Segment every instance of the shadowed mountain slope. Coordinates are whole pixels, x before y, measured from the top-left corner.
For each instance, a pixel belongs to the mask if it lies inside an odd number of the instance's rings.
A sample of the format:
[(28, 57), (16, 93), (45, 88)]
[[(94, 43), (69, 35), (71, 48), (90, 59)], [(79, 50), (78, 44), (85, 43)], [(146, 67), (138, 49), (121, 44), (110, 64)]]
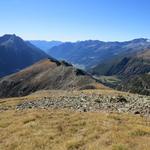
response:
[(23, 41), (21, 38), (15, 35), (5, 35), (1, 37), (0, 38), (0, 77), (16, 72), (28, 66), (29, 66), (38, 61), (45, 58), (46, 58), (50, 57), (38, 48), (32, 45), (31, 43)]
[(144, 60), (146, 59), (139, 57), (138, 59), (137, 57), (131, 58), (126, 58), (126, 57), (120, 61), (117, 65), (112, 66), (112, 68), (110, 68), (110, 69), (107, 73), (107, 75), (125, 75), (123, 76), (137, 75), (146, 73), (150, 72), (150, 60)]
[(117, 86), (117, 89), (120, 90), (131, 92), (133, 93), (137, 93), (145, 95), (150, 95), (150, 74), (144, 74), (140, 75), (137, 75), (131, 76), (122, 81), (122, 83)]
[(15, 74), (5, 77), (0, 80), (0, 97), (22, 96), (29, 94), (36, 91), (46, 89), (54, 89), (71, 90), (90, 89), (105, 88), (105, 86), (104, 86), (99, 83), (89, 75), (83, 71), (75, 68), (71, 65), (63, 61), (63, 62), (56, 61), (52, 59), (45, 59)]
[(92, 74), (101, 75), (126, 75), (126, 76), (139, 74), (146, 73), (150, 71), (150, 49), (140, 49), (142, 50), (137, 50), (137, 52), (127, 54), (123, 55), (122, 54), (111, 58), (109, 60), (99, 64), (90, 70), (90, 71)]
[[(135, 93), (150, 95), (150, 74), (149, 76), (150, 68), (150, 49), (146, 49), (134, 55), (132, 55), (129, 57), (125, 57), (120, 61), (117, 62), (119, 63), (112, 63), (108, 62), (104, 65), (101, 64), (96, 67), (92, 70), (92, 73), (100, 77), (104, 69), (106, 70), (106, 65), (107, 67), (107, 73), (106, 71), (105, 73), (106, 76), (115, 76), (119, 77), (120, 80), (121, 78), (121, 82), (111, 86), (113, 86), (120, 90), (127, 91)], [(106, 85), (109, 85), (109, 80), (108, 83), (106, 81)], [(109, 65), (109, 70), (108, 68)]]

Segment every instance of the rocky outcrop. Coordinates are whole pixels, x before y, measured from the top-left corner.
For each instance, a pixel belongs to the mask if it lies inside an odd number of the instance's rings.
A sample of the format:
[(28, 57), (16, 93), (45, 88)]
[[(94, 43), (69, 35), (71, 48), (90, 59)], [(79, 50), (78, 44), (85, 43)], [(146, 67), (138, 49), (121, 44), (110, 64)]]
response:
[(47, 108), (58, 109), (64, 108), (71, 109), (77, 111), (87, 112), (88, 111), (99, 111), (118, 112), (124, 112), (128, 113), (139, 114), (149, 116), (150, 114), (150, 97), (143, 96), (137, 95), (131, 95), (133, 94), (127, 95), (120, 95), (114, 96), (95, 94), (85, 95), (87, 94), (82, 94), (78, 96), (61, 96), (56, 98), (52, 97), (46, 97), (38, 100), (32, 101), (28, 101), (18, 104), (16, 107), (17, 110), (29, 109), (38, 108), (49, 109)]

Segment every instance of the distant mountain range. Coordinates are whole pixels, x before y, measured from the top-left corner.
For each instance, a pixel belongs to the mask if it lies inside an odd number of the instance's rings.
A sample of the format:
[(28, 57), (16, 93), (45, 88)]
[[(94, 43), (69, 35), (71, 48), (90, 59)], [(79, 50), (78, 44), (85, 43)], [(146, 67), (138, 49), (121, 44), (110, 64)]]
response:
[(93, 68), (99, 64), (104, 64), (111, 59), (111, 62), (113, 58), (115, 62), (117, 58), (119, 60), (120, 60), (125, 56), (130, 56), (131, 54), (135, 54), (139, 52), (140, 51), (145, 50), (145, 49), (150, 47), (150, 42), (148, 39), (144, 39), (140, 38), (142, 39), (136, 39), (131, 41), (123, 42), (107, 42), (88, 40), (90, 41), (84, 41), (73, 43), (64, 43), (58, 46), (56, 46), (52, 48), (49, 50), (48, 51), (49, 54), (57, 59), (61, 60), (65, 60), (73, 64), (82, 68), (85, 68), (85, 70), (89, 70), (89, 69)]
[[(18, 90), (18, 84), (21, 89), (20, 93), (13, 93), (8, 95), (23, 95), (39, 89), (74, 89), (95, 88), (92, 83), (96, 82), (95, 78), (105, 85), (121, 90), (132, 92), (137, 92), (141, 94), (145, 94), (150, 95), (150, 40), (142, 38), (124, 42), (106, 42), (95, 40), (82, 41), (73, 43), (69, 42), (65, 43), (59, 42), (31, 41), (31, 42), (22, 40), (21, 38), (15, 35), (5, 35), (0, 38), (0, 77), (2, 77), (19, 71), (33, 64), (42, 59), (49, 58), (51, 59), (34, 65), (26, 70), (20, 71), (24, 73), (18, 73), (1, 79), (0, 84), (0, 88), (9, 90), (10, 88), (14, 88)], [(79, 79), (74, 70), (76, 70), (84, 74), (82, 80)], [(36, 46), (40, 47), (43, 49), (51, 48), (46, 53)], [(29, 81), (34, 80), (36, 82), (29, 82), (34, 85), (24, 84)], [(73, 66), (85, 70), (83, 71), (74, 68)], [(62, 60), (66, 60), (64, 64), (62, 62)], [(84, 76), (87, 81), (83, 80)], [(84, 71), (88, 72), (87, 75)], [(85, 76), (88, 75), (88, 78)], [(86, 83), (90, 83), (90, 85)], [(58, 83), (55, 85), (53, 84)]]
[(41, 50), (30, 43), (28, 42), (23, 41), (21, 38), (15, 35), (5, 35), (1, 37), (0, 38), (0, 77), (16, 72), (38, 61), (42, 59), (50, 57), (51, 56), (49, 56)]
[(60, 62), (53, 59), (45, 59), (17, 73), (5, 77), (0, 79), (0, 97), (5, 97), (22, 96), (27, 95), (33, 92), (40, 90), (49, 90), (47, 89), (56, 90), (74, 90), (93, 89), (106, 88), (106, 87), (99, 83), (91, 76), (83, 71), (79, 69), (74, 68), (73, 66), (64, 61)]
[(58, 41), (51, 41), (37, 40), (30, 40), (29, 42), (31, 43), (42, 50), (47, 53), (47, 51), (51, 48), (55, 46), (57, 46), (63, 43), (64, 42)]

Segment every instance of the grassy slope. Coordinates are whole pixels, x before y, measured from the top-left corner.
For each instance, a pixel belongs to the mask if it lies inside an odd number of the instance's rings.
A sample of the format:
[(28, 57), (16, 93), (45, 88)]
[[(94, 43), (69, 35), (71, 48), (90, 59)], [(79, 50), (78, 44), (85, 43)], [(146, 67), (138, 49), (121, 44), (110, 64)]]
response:
[[(80, 150), (149, 150), (150, 144), (150, 122), (149, 118), (140, 117), (128, 114), (120, 114), (114, 113), (110, 114), (101, 112), (88, 112), (84, 113), (76, 112), (68, 110), (54, 110), (34, 109), (29, 110), (24, 110), (20, 111), (14, 110), (2, 111), (0, 114), (0, 150), (35, 150), (33, 149), (40, 150)], [(0, 106), (13, 106), (23, 101), (34, 100), (48, 96), (55, 97), (70, 95), (75, 95), (80, 93), (77, 91), (72, 92), (52, 91), (41, 91), (26, 97), (8, 99), (4, 99), (0, 101)], [(91, 94), (92, 93), (99, 93), (108, 95), (115, 95), (119, 93), (126, 94), (126, 93), (109, 90), (89, 90), (85, 91), (81, 91), (81, 93)]]
[(0, 97), (6, 97), (23, 96), (39, 90), (47, 89), (56, 90), (61, 89), (65, 90), (90, 89), (99, 89), (108, 88), (103, 85), (99, 83), (89, 75), (83, 71), (79, 69), (77, 69), (70, 65), (65, 62), (60, 62), (49, 59), (45, 59), (45, 60), (40, 61), (29, 67), (17, 73), (5, 77), (0, 79)]
[(88, 112), (88, 113), (73, 112), (66, 110), (39, 110), (33, 109), (35, 110), (13, 111), (7, 111), (0, 113), (0, 149), (3, 150), (27, 150), (25, 149), (32, 150), (42, 150), (40, 149), (46, 150), (50, 149), (55, 150), (74, 150), (78, 149), (85, 150), (141, 150), (149, 150), (150, 144), (148, 141), (150, 141), (150, 122), (145, 118), (141, 118), (141, 117), (123, 114), (92, 113)]
[(122, 80), (118, 78), (120, 77), (114, 76), (100, 76), (96, 78), (98, 79), (98, 80), (105, 85), (109, 87), (116, 87), (121, 81)]

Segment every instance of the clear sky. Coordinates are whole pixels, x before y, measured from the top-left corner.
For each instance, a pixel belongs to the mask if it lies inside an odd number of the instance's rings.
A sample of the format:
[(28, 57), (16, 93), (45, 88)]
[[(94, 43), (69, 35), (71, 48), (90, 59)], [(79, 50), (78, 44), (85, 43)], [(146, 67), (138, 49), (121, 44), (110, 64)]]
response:
[(150, 38), (150, 0), (0, 0), (0, 35), (8, 33), (14, 33), (20, 36), (26, 40), (36, 39), (43, 40), (51, 40), (72, 41), (94, 39), (102, 40), (107, 41), (114, 41), (116, 40), (121, 41), (144, 37), (146, 38)]

